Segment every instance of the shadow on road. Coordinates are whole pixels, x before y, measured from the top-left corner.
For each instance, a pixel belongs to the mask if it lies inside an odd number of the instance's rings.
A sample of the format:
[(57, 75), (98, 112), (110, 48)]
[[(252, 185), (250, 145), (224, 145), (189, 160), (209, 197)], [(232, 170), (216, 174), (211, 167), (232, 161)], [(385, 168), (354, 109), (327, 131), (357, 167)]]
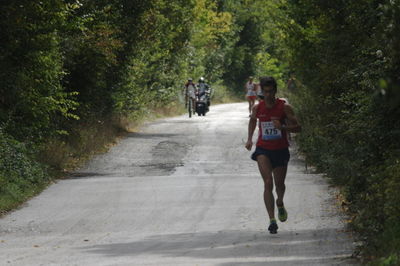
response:
[[(166, 258), (181, 257), (224, 260), (218, 265), (265, 265), (266, 262), (270, 262), (274, 265), (310, 265), (314, 264), (325, 265), (331, 265), (356, 264), (355, 260), (351, 259), (349, 239), (344, 233), (336, 229), (317, 229), (305, 231), (283, 231), (275, 235), (271, 235), (266, 232), (254, 231), (229, 231), (177, 234), (155, 235), (142, 240), (125, 243), (118, 243), (92, 246), (87, 248), (87, 252), (102, 254), (109, 257), (126, 256), (144, 256), (151, 261), (152, 256)], [(239, 262), (243, 258), (243, 263)], [(233, 261), (228, 262), (229, 258)]]
[(152, 122), (152, 124), (185, 124), (195, 124), (200, 123), (203, 121), (201, 120), (197, 120), (190, 118), (186, 118), (188, 119), (175, 120), (177, 119), (171, 120), (160, 120)]
[(148, 139), (161, 138), (168, 138), (180, 136), (180, 134), (164, 133), (130, 133), (125, 136), (128, 138)]
[(106, 173), (92, 172), (72, 172), (68, 174), (68, 176), (64, 179), (84, 179), (94, 177), (108, 176), (110, 175)]

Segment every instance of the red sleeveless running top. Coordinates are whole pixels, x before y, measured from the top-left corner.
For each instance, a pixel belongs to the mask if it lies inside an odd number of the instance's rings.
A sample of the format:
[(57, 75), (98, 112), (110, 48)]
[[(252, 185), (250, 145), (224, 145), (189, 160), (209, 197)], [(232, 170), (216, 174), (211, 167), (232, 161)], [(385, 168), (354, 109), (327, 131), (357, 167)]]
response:
[(258, 105), (256, 116), (259, 121), (259, 135), (258, 140), (256, 146), (269, 150), (275, 150), (287, 148), (289, 145), (287, 137), (287, 131), (283, 130), (276, 129), (273, 124), (272, 120), (280, 120), (281, 124), (285, 124), (286, 115), (284, 111), (284, 107), (285, 101), (281, 99), (277, 98), (275, 103), (272, 108), (267, 108), (265, 105), (265, 101), (260, 101)]

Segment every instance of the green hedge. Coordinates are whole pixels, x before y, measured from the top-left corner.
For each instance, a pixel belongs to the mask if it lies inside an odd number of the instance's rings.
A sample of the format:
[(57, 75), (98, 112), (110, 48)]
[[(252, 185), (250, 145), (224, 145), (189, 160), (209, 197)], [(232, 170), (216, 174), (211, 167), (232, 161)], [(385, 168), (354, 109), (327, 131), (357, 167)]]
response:
[(6, 211), (11, 209), (35, 194), (38, 190), (49, 182), (49, 178), (43, 166), (28, 156), (30, 154), (34, 154), (34, 152), (28, 150), (24, 145), (0, 131), (0, 211)]
[(400, 147), (400, 107), (399, 64), (400, 58), (398, 46), (400, 42), (400, 28), (398, 23), (400, 16), (400, 4), (396, 1), (372, 1), (366, 0), (349, 3), (345, 1), (301, 1), (289, 1), (285, 12), (288, 16), (284, 31), (287, 35), (284, 41), (291, 52), (288, 56), (290, 63), (302, 85), (291, 95), (304, 129), (303, 133), (299, 135), (299, 143), (308, 160), (329, 176), (335, 184), (340, 185), (348, 202), (353, 227), (359, 234), (360, 239), (364, 242), (362, 253), (372, 264), (395, 265), (399, 256), (400, 222), (400, 199), (398, 191), (400, 180), (399, 169)]

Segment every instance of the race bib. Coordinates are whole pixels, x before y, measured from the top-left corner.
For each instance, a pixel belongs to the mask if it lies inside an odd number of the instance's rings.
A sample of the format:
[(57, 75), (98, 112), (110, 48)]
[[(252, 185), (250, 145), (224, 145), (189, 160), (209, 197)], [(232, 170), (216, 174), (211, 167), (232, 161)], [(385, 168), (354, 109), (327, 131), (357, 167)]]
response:
[(267, 121), (269, 122), (261, 122), (262, 135), (262, 139), (265, 140), (274, 140), (282, 138), (282, 135), (281, 130), (280, 130), (276, 128), (275, 127), (272, 121)]

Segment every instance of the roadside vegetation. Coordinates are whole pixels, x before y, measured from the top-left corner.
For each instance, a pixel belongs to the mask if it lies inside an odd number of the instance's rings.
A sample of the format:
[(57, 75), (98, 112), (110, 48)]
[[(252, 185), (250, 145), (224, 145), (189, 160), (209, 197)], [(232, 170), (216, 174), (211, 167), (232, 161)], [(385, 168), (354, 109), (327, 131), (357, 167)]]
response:
[[(354, 1), (238, 0), (110, 0), (46, 0), (38, 1), (17, 0), (0, 2), (0, 201), (0, 213), (11, 210), (38, 192), (51, 182), (84, 163), (93, 154), (104, 151), (127, 131), (135, 129), (144, 120), (183, 112), (182, 89), (188, 77), (196, 79), (203, 75), (215, 90), (212, 103), (243, 101), (243, 85), (249, 76), (271, 75), (277, 78), (281, 95), (288, 98), (295, 107), (304, 129), (296, 141), (309, 162), (327, 175), (343, 191), (343, 205), (351, 216), (350, 225), (358, 234), (362, 245), (359, 251), (366, 262), (378, 265), (396, 265), (400, 263), (400, 121), (400, 51), (400, 1)], [(296, 87), (286, 88), (289, 73), (294, 73)]]
[[(253, 16), (240, 10), (246, 7), (252, 7), (253, 3), (240, 4), (203, 0), (172, 0), (127, 1), (123, 0), (106, 1), (98, 0), (49, 0), (39, 1), (18, 0), (0, 2), (0, 29), (2, 33), (0, 41), (0, 124), (1, 151), (0, 166), (0, 211), (5, 212), (17, 206), (56, 178), (81, 165), (93, 154), (104, 151), (120, 136), (129, 130), (134, 130), (144, 120), (183, 112), (182, 89), (188, 77), (198, 78), (203, 75), (214, 90), (213, 103), (236, 101), (247, 76), (253, 73), (251, 58), (262, 50), (262, 46), (253, 44), (242, 32), (257, 29)], [(239, 65), (234, 73), (226, 70)], [(250, 20), (252, 27), (246, 26)]]
[(298, 142), (308, 161), (330, 177), (333, 183), (341, 187), (345, 198), (343, 204), (348, 210), (351, 217), (350, 224), (358, 233), (363, 245), (360, 251), (365, 263), (369, 262), (374, 265), (399, 265), (400, 237), (400, 78), (400, 1), (309, 1), (287, 1), (284, 11), (286, 22), (282, 20), (282, 32), (285, 36), (283, 41), (290, 52), (288, 62), (299, 82), (297, 89), (292, 92), (292, 102), (297, 108), (304, 131), (299, 135)]

